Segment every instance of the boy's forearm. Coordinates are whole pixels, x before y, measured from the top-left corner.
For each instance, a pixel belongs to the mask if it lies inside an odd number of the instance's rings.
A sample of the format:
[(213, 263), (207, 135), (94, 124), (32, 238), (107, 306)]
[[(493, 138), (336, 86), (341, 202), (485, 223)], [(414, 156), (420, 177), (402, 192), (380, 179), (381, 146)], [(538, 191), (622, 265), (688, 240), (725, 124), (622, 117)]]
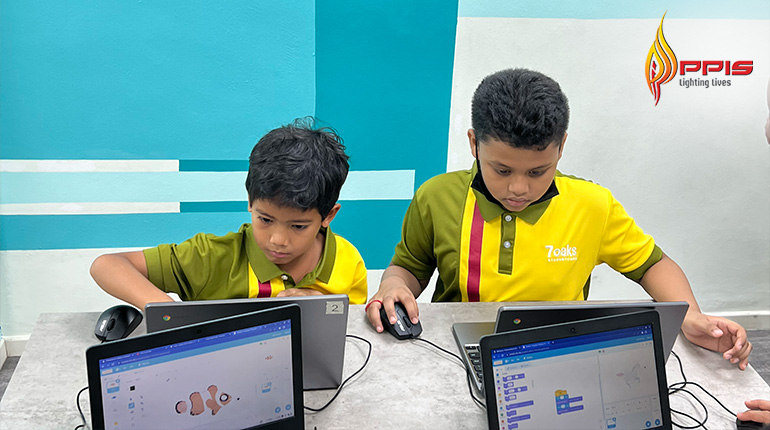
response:
[(429, 281), (430, 280), (420, 281), (410, 272), (401, 266), (391, 265), (384, 271), (380, 284), (388, 278), (392, 277), (396, 277), (402, 280), (404, 284), (408, 287), (415, 297), (418, 297)]
[(690, 284), (681, 268), (670, 258), (664, 253), (661, 260), (649, 268), (641, 280), (640, 283), (650, 296), (657, 301), (684, 301), (688, 302), (690, 306), (687, 312), (701, 312), (691, 288)]
[(153, 285), (147, 278), (147, 272), (143, 257), (133, 253), (124, 253), (120, 254), (108, 254), (98, 257), (91, 266), (91, 276), (104, 291), (113, 296), (129, 303), (142, 310), (147, 303), (154, 302), (173, 301), (170, 297)]

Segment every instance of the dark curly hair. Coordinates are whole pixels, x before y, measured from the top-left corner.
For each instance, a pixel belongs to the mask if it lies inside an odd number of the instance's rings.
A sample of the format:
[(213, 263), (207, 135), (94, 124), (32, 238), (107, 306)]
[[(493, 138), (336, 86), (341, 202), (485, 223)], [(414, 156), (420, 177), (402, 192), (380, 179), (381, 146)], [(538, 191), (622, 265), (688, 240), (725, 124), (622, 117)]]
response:
[(560, 142), (567, 130), (569, 119), (568, 101), (557, 82), (541, 73), (525, 69), (507, 69), (495, 73), (484, 78), (475, 91), (472, 102), (472, 125), (478, 142), (482, 142), (491, 137), (504, 142), (513, 147), (540, 150), (547, 148), (551, 143)]
[(260, 199), (271, 200), (273, 204), (302, 210), (317, 209), (323, 218), (327, 216), (339, 198), (340, 191), (346, 179), (349, 169), (348, 157), (340, 136), (330, 127), (317, 128), (315, 118), (307, 117), (296, 120), (290, 124), (270, 131), (257, 142), (252, 151), (249, 160), (249, 170), (245, 184), (250, 202)]

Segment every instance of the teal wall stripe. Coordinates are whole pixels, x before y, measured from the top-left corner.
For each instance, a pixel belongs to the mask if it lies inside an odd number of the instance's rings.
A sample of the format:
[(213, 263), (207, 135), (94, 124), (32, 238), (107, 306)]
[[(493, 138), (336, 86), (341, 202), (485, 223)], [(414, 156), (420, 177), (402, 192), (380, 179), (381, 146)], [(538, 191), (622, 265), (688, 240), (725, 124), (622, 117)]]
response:
[[(240, 224), (251, 221), (247, 212), (189, 212), (176, 214), (77, 215), (55, 216), (0, 216), (2, 231), (0, 238), (0, 250), (31, 250), (132, 247), (148, 247), (163, 243), (180, 242), (199, 232), (205, 232), (220, 235), (239, 229)], [(400, 223), (409, 201), (352, 201), (342, 203), (342, 208), (332, 224), (332, 229), (347, 238), (360, 250), (369, 269), (384, 269), (389, 262), (400, 235)]]
[(605, 0), (514, 1), (506, 0), (460, 0), (459, 17), (491, 17), (536, 18), (599, 19), (660, 19), (667, 10), (667, 19), (770, 19), (770, 2), (766, 0), (739, 0), (733, 1), (701, 0), (679, 0), (674, 2), (667, 0), (629, 1)]
[(0, 89), (0, 140), (4, 159), (245, 159), (258, 139), (268, 130), (313, 113), (315, 101), (314, 0), (231, 0), (221, 3), (205, 0), (96, 2), (81, 0), (3, 0), (0, 16)]
[(193, 212), (248, 212), (248, 201), (244, 200), (242, 201), (229, 201), (207, 202), (180, 202), (180, 212), (184, 213)]
[(248, 154), (244, 154), (244, 159), (234, 160), (179, 160), (179, 171), (232, 171), (247, 172), (249, 167)]
[(434, 175), (445, 172), (448, 148), (449, 120), (457, 18), (457, 0), (431, 0), (419, 1), (405, 0), (349, 2), (333, 0), (316, 0), (316, 116), (336, 128), (344, 139), (353, 170), (405, 169), (415, 171), (415, 187)]

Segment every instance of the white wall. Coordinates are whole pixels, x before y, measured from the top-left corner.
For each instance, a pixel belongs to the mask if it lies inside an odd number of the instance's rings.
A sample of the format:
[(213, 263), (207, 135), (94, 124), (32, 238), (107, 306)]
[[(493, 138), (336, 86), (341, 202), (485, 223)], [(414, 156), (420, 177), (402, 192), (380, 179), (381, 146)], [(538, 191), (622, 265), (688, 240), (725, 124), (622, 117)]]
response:
[[(770, 25), (767, 20), (664, 20), (664, 34), (679, 60), (754, 60), (754, 72), (747, 76), (733, 76), (730, 88), (679, 87), (678, 78), (662, 86), (660, 103), (656, 106), (645, 82), (645, 59), (661, 20), (645, 19), (590, 20), (495, 18), (460, 18), (458, 23), (447, 170), (466, 169), (473, 163), (465, 133), (470, 126), (470, 102), (473, 91), (484, 76), (504, 68), (523, 67), (541, 71), (559, 82), (570, 101), (571, 117), (566, 148), (559, 169), (563, 172), (592, 180), (609, 188), (645, 231), (653, 235), (663, 250), (682, 266), (704, 311), (717, 312), (758, 311), (767, 313), (770, 308), (770, 149), (762, 131), (768, 112), (765, 98), (770, 68)], [(594, 271), (591, 299), (646, 297), (642, 289), (606, 267)]]

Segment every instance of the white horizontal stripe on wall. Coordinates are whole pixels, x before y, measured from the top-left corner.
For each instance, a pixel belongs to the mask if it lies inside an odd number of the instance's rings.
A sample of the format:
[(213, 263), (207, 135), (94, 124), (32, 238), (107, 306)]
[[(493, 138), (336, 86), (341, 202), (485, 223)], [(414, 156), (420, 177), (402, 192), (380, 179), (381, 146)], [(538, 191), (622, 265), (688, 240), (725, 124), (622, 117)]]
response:
[(22, 160), (0, 159), (0, 172), (167, 172), (179, 170), (179, 160), (173, 160)]
[(76, 203), (72, 203), (41, 203), (19, 204), (0, 204), (0, 215), (65, 215), (126, 214), (149, 213), (180, 213), (180, 202), (110, 202), (98, 203), (86, 202)]

